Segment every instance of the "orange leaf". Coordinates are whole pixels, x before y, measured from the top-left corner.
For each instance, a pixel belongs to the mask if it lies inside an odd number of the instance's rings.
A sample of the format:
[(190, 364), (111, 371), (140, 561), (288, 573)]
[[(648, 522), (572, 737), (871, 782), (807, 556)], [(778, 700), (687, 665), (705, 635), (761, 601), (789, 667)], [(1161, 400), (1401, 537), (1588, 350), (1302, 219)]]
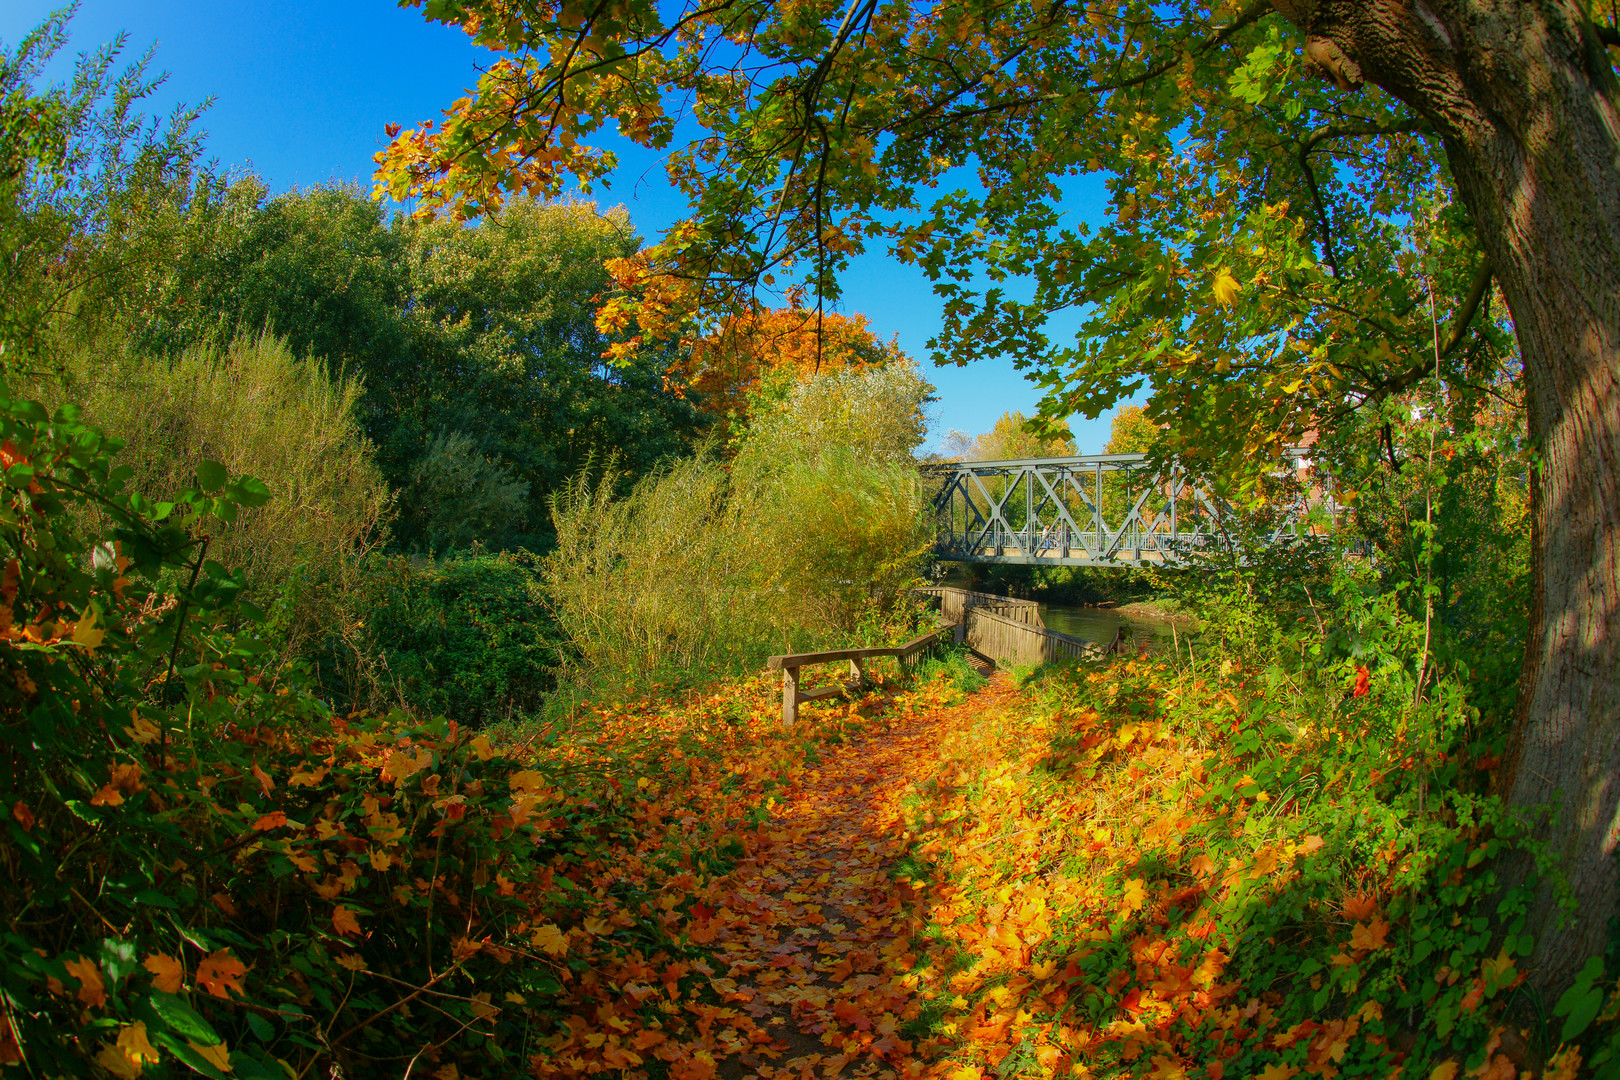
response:
[(1356, 895), (1346, 899), (1343, 903), (1343, 911), (1346, 917), (1358, 921), (1364, 920), (1376, 913), (1378, 909), (1377, 901), (1373, 897), (1365, 895)]
[(286, 814), (282, 811), (274, 811), (261, 817), (256, 822), (252, 828), (256, 831), (266, 831), (286, 825), (288, 820)]
[(161, 992), (172, 994), (180, 994), (183, 988), (184, 968), (179, 960), (168, 955), (155, 953), (148, 956), (143, 962), (143, 966), (152, 974), (154, 987)]
[(80, 956), (75, 960), (66, 962), (64, 966), (69, 974), (78, 980), (80, 985), (77, 995), (78, 1000), (91, 1007), (99, 1007), (105, 1004), (107, 1000), (99, 966), (92, 960)]
[(12, 808), (12, 816), (25, 831), (31, 831), (36, 821), (35, 816), (29, 807), (21, 801), (17, 801)]
[(1389, 924), (1382, 919), (1374, 918), (1367, 924), (1357, 923), (1353, 929), (1350, 943), (1352, 948), (1361, 951), (1379, 950), (1385, 947)]
[(197, 987), (218, 998), (229, 999), (228, 991), (233, 990), (240, 995), (244, 993), (242, 980), (248, 969), (226, 949), (222, 949), (203, 959), (198, 966), (195, 978)]
[(354, 912), (343, 905), (339, 905), (334, 908), (332, 922), (335, 931), (341, 935), (359, 935), (362, 931)]
[(252, 767), (252, 774), (259, 784), (263, 794), (267, 794), (274, 788), (275, 784), (272, 778), (261, 769), (256, 762)]

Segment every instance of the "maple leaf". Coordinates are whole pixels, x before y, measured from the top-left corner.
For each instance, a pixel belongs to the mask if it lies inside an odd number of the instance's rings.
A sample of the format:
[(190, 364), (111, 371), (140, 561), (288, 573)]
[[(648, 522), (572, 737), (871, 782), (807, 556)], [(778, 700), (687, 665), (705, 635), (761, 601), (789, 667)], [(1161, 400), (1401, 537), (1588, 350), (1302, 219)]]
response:
[(428, 767), (432, 760), (432, 753), (424, 748), (408, 754), (403, 750), (394, 750), (387, 755), (380, 777), (384, 781), (401, 782)]
[(72, 643), (92, 651), (100, 646), (106, 634), (106, 630), (97, 628), (97, 616), (94, 608), (87, 608), (85, 613), (73, 626), (70, 639)]
[(155, 953), (150, 955), (143, 961), (143, 966), (152, 974), (154, 988), (164, 993), (179, 994), (183, 991), (184, 966), (179, 960), (165, 954)]
[(1229, 267), (1222, 266), (1214, 275), (1211, 282), (1211, 290), (1218, 304), (1224, 307), (1230, 307), (1238, 298), (1239, 286)]
[(1381, 919), (1375, 918), (1368, 923), (1357, 923), (1352, 930), (1351, 947), (1358, 951), (1372, 951), (1384, 948), (1389, 927), (1388, 923)]
[(287, 815), (282, 811), (274, 811), (260, 817), (253, 825), (254, 831), (266, 831), (284, 826), (288, 823)]
[(536, 929), (530, 939), (531, 945), (552, 956), (561, 956), (568, 950), (568, 940), (566, 936), (556, 925), (548, 923)]
[(198, 988), (213, 996), (229, 1000), (229, 991), (235, 990), (239, 995), (244, 994), (242, 980), (248, 969), (225, 948), (211, 954), (199, 963), (195, 975), (195, 982)]
[(25, 803), (19, 800), (12, 806), (12, 817), (24, 830), (31, 832), (36, 820), (34, 813)]
[(1367, 895), (1356, 895), (1348, 898), (1343, 902), (1342, 911), (1347, 918), (1358, 921), (1365, 920), (1377, 912), (1378, 906), (1376, 899)]
[(1353, 697), (1361, 698), (1370, 692), (1370, 670), (1364, 666), (1358, 665), (1356, 669), (1356, 676), (1351, 692)]
[(513, 793), (531, 795), (543, 790), (546, 785), (545, 777), (539, 772), (532, 770), (523, 770), (513, 774), (508, 781), (510, 789)]
[(257, 763), (254, 763), (252, 767), (251, 772), (255, 779), (259, 784), (261, 789), (261, 793), (267, 795), (272, 791), (275, 786), (275, 782), (268, 774), (263, 771)]
[(1432, 1069), (1427, 1080), (1454, 1080), (1459, 1070), (1458, 1062), (1453, 1059), (1444, 1061)]
[(338, 905), (334, 908), (331, 920), (335, 932), (341, 935), (359, 935), (362, 931), (355, 914), (352, 910), (343, 905)]
[(352, 972), (362, 972), (368, 970), (367, 961), (357, 953), (348, 953), (338, 957), (339, 965)]
[(1139, 878), (1133, 878), (1126, 881), (1119, 908), (1121, 914), (1127, 915), (1138, 910), (1144, 905), (1146, 896), (1146, 885), (1144, 880)]
[(131, 1080), (139, 1075), (146, 1063), (155, 1064), (160, 1061), (159, 1051), (149, 1042), (144, 1021), (136, 1021), (122, 1029), (114, 1042), (105, 1045), (94, 1060), (120, 1080)]
[(1289, 1080), (1299, 1072), (1299, 1068), (1278, 1063), (1274, 1063), (1267, 1066), (1258, 1076), (1258, 1080)]
[(86, 958), (81, 955), (74, 960), (65, 962), (64, 967), (68, 973), (78, 980), (80, 985), (76, 997), (89, 1007), (96, 1008), (103, 1006), (107, 1000), (104, 983), (98, 965), (92, 960)]

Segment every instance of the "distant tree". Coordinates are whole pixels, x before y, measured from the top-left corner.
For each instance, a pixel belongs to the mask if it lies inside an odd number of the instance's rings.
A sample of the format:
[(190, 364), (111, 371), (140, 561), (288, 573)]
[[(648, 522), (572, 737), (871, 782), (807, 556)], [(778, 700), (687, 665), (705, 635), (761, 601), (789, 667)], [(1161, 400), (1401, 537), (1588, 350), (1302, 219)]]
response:
[(1137, 405), (1120, 406), (1111, 423), (1110, 437), (1104, 448), (1104, 452), (1110, 454), (1143, 453), (1149, 450), (1160, 433), (1160, 426), (1147, 416), (1145, 407)]
[(1071, 435), (1066, 427), (1061, 427), (1054, 433), (1049, 433), (1046, 425), (1016, 410), (1003, 413), (996, 421), (990, 431), (972, 439), (959, 432), (952, 432), (947, 437), (946, 449), (955, 460), (980, 460), (987, 461), (1066, 456), (1073, 456), (1077, 451)]
[[(80, 334), (128, 334), (150, 355), (172, 357), (201, 341), (271, 330), (297, 351), (361, 379), (365, 393), (356, 411), (389, 481), (402, 495), (395, 539), (405, 547), (442, 547), (448, 537), (496, 546), (543, 543), (549, 493), (589, 462), (613, 456), (632, 477), (689, 448), (707, 424), (670, 368), (687, 354), (677, 346), (648, 347), (617, 364), (603, 358), (615, 339), (596, 327), (597, 303), (615, 288), (605, 264), (637, 251), (639, 242), (623, 210), (600, 214), (592, 203), (546, 204), (519, 199), (474, 225), (385, 218), (379, 206), (349, 187), (319, 187), (271, 198), (255, 176), (203, 184), (155, 202), (153, 230), (163, 234), (150, 259), (128, 262), (96, 285)], [(466, 476), (475, 463), (493, 495), (486, 512), (463, 516), (451, 529), (443, 519), (444, 477)]]

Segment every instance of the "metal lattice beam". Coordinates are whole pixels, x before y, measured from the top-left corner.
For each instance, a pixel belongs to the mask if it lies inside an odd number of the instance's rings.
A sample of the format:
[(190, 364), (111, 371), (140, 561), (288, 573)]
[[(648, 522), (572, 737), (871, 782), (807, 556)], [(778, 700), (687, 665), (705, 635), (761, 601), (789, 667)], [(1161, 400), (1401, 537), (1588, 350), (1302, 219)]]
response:
[[(933, 500), (936, 529), (935, 556), (946, 560), (1033, 565), (1112, 566), (1176, 565), (1195, 552), (1224, 544), (1226, 521), (1237, 516), (1229, 505), (1193, 480), (1177, 465), (1156, 469), (1142, 453), (985, 462), (966, 462), (926, 467), (925, 474), (940, 483)], [(1331, 521), (1338, 516), (1327, 477), (1310, 477), (1307, 450), (1288, 450), (1285, 461), (1306, 486), (1287, 507), (1265, 542), (1275, 547), (1300, 543), (1315, 534), (1306, 517), (1316, 505), (1326, 509)]]

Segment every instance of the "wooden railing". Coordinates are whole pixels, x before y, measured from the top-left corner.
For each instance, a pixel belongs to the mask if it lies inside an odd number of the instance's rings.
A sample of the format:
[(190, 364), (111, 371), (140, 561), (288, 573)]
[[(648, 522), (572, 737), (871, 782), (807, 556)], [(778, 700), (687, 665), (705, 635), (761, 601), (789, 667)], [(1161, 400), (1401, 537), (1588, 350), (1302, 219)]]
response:
[[(902, 664), (940, 641), (956, 636), (957, 627), (948, 626), (915, 638), (898, 647), (874, 647), (771, 656), (767, 661), (767, 670), (783, 670), (783, 720), (786, 725), (796, 723), (800, 703), (848, 692), (852, 689), (863, 692), (866, 685), (864, 661), (871, 658), (892, 656), (898, 658)], [(852, 687), (833, 686), (803, 692), (799, 686), (801, 668), (822, 663), (845, 662), (849, 662), (849, 670), (854, 682)]]
[(937, 598), (941, 606), (941, 615), (947, 623), (962, 624), (965, 620), (965, 612), (971, 608), (985, 608), (1013, 621), (1036, 627), (1043, 626), (1038, 602), (1012, 598), (989, 593), (952, 587), (932, 586), (915, 589), (916, 594)]
[(972, 607), (967, 612), (965, 639), (969, 648), (998, 662), (1026, 666), (1076, 659), (1098, 659), (1117, 651), (1121, 639), (1119, 631), (1108, 645), (1088, 641), (1038, 626), (1033, 626), (1013, 620), (985, 607)]

